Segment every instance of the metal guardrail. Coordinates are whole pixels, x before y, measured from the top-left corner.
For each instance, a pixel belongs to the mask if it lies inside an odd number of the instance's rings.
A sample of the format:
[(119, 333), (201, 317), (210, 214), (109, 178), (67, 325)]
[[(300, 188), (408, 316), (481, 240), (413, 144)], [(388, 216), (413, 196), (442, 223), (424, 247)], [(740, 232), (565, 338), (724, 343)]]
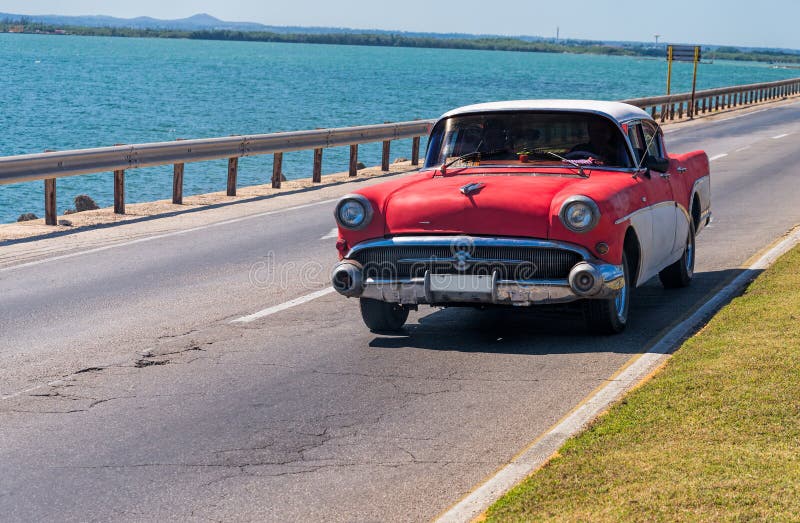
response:
[(383, 142), (382, 171), (388, 171), (391, 140), (412, 139), (412, 165), (419, 165), (420, 137), (429, 134), (433, 119), (407, 122), (340, 128), (266, 134), (139, 144), (0, 157), (0, 185), (41, 180), (45, 180), (45, 220), (49, 226), (57, 223), (55, 180), (58, 178), (100, 172), (114, 172), (114, 209), (117, 214), (125, 214), (124, 185), (125, 170), (163, 165), (174, 165), (173, 202), (180, 204), (183, 199), (183, 176), (185, 163), (213, 160), (228, 159), (227, 195), (235, 196), (239, 157), (274, 154), (272, 182), (273, 188), (281, 188), (282, 153), (314, 149), (313, 182), (321, 182), (323, 148), (350, 146), (349, 175), (357, 176), (358, 144)]
[(648, 110), (653, 118), (662, 121), (686, 117), (692, 118), (694, 115), (737, 107), (800, 94), (800, 77), (795, 79), (720, 88), (698, 91), (692, 97), (692, 93), (683, 93), (670, 95), (623, 100), (623, 102)]
[[(182, 203), (184, 163), (228, 159), (227, 195), (235, 197), (239, 157), (274, 154), (272, 187), (281, 188), (282, 153), (314, 149), (313, 182), (321, 182), (323, 148), (350, 146), (349, 175), (357, 176), (358, 144), (383, 142), (381, 169), (388, 172), (391, 140), (412, 139), (412, 165), (419, 165), (420, 138), (428, 134), (435, 120), (419, 120), (410, 122), (267, 134), (140, 144), (0, 157), (0, 185), (41, 180), (45, 181), (45, 222), (50, 225), (56, 225), (56, 178), (101, 172), (114, 172), (114, 208), (116, 213), (125, 214), (124, 182), (125, 170), (173, 164), (173, 203)], [(691, 93), (633, 99), (622, 101), (649, 111), (652, 116), (662, 121), (709, 112), (800, 94), (800, 78), (788, 80), (698, 91), (693, 98)]]

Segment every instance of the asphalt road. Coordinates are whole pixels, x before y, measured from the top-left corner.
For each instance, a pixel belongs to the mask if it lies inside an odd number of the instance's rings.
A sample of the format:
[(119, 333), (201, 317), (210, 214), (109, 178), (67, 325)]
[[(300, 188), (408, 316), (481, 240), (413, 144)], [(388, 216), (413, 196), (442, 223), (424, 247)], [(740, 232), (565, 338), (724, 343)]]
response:
[(68, 246), (57, 252), (37, 242), (0, 247), (0, 513), (3, 520), (116, 520), (425, 521), (441, 513), (554, 423), (672, 324), (736, 274), (740, 265), (800, 221), (800, 104), (795, 103), (730, 119), (670, 129), (666, 143), (673, 153), (704, 148), (712, 158), (713, 224), (698, 239), (697, 275), (691, 289), (666, 292), (654, 280), (633, 295), (631, 328), (620, 337), (589, 337), (574, 318), (535, 314), (423, 309), (413, 314), (402, 336), (376, 336), (362, 326), (356, 302), (331, 293), (243, 325), (231, 321), (327, 287), (328, 271), (335, 259), (331, 202), (322, 191), (255, 203), (234, 222), (207, 210), (206, 223), (187, 233), (171, 232), (147, 222), (121, 226), (106, 234), (128, 233), (128, 239), (100, 240), (93, 246), (68, 238), (57, 239)]

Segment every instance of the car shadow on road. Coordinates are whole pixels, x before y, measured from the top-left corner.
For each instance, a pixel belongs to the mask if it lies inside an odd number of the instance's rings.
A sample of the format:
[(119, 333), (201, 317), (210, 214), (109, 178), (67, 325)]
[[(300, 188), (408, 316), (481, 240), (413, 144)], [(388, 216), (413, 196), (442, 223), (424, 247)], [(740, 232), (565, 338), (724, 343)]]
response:
[(636, 290), (632, 297), (630, 322), (626, 331), (619, 335), (603, 336), (593, 335), (586, 329), (580, 309), (573, 307), (559, 309), (537, 308), (501, 308), (480, 310), (472, 308), (458, 308), (438, 309), (428, 315), (422, 308), (416, 321), (410, 320), (403, 332), (397, 335), (376, 336), (370, 343), (370, 348), (381, 349), (415, 348), (425, 350), (528, 355), (603, 352), (630, 354), (642, 353), (670, 328), (689, 316), (728, 283), (742, 273), (741, 268), (697, 273), (691, 286), (684, 289), (664, 289), (656, 278)]

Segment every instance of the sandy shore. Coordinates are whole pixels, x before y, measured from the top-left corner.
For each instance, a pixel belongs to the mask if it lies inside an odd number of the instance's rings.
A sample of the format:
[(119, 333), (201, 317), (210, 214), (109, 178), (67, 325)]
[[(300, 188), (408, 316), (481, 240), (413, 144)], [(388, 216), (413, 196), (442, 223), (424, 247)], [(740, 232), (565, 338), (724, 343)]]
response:
[(7, 224), (0, 224), (0, 242), (92, 228), (101, 225), (126, 222), (147, 217), (161, 215), (168, 216), (193, 211), (205, 207), (209, 208), (249, 201), (281, 194), (290, 194), (361, 181), (367, 179), (410, 172), (416, 169), (409, 160), (390, 164), (389, 172), (382, 172), (379, 166), (360, 169), (357, 176), (352, 178), (345, 172), (323, 175), (321, 183), (312, 183), (311, 177), (281, 182), (281, 189), (273, 189), (270, 184), (243, 187), (237, 188), (237, 196), (227, 196), (225, 191), (189, 196), (184, 196), (184, 203), (179, 205), (172, 203), (171, 199), (142, 203), (126, 203), (126, 215), (115, 214), (112, 207), (58, 216), (59, 223), (66, 219), (71, 225), (47, 226), (43, 218), (29, 221)]

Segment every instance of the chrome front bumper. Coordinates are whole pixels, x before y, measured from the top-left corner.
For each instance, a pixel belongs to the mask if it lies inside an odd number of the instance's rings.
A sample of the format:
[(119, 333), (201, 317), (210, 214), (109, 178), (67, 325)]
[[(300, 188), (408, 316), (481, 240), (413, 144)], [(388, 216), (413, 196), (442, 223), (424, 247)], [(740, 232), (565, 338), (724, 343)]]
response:
[[(501, 279), (497, 271), (486, 275), (440, 274), (425, 272), (424, 277), (383, 279), (364, 277), (364, 269), (356, 260), (344, 259), (335, 266), (332, 273), (333, 287), (344, 296), (368, 298), (406, 305), (489, 304), (522, 306), (565, 303), (582, 299), (606, 299), (616, 296), (625, 284), (623, 268), (591, 258), (587, 251), (581, 250), (583, 260), (574, 265), (567, 279), (547, 280), (515, 280)], [(577, 250), (575, 246), (563, 245), (552, 242), (529, 240), (524, 243), (546, 245), (550, 247), (566, 247)], [(497, 243), (507, 244), (509, 239), (496, 239)], [(403, 244), (411, 238), (404, 238)]]

